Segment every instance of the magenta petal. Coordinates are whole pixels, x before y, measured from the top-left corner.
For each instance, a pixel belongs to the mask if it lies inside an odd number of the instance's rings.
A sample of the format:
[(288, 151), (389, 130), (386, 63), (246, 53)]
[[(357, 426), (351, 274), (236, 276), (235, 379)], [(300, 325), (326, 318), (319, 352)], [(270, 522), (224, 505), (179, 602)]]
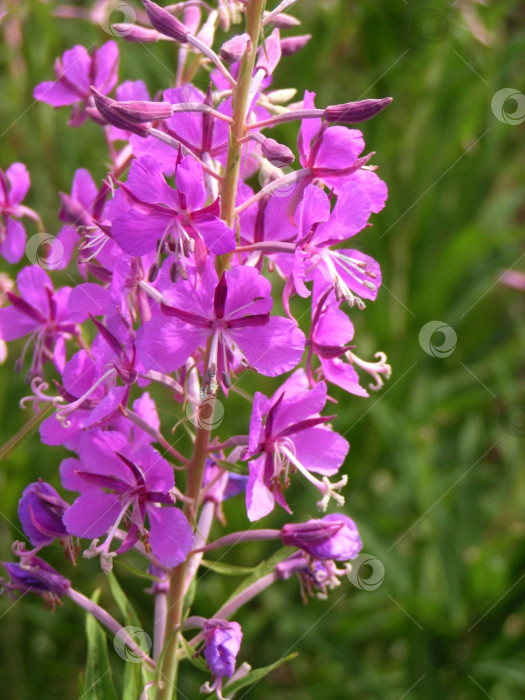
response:
[(355, 395), (366, 397), (369, 396), (368, 392), (359, 384), (359, 377), (356, 371), (352, 365), (338, 358), (330, 360), (320, 358), (324, 376), (326, 380)]
[(206, 199), (206, 193), (202, 168), (191, 156), (186, 156), (181, 161), (176, 168), (175, 179), (177, 190), (184, 195), (186, 203), (185, 209), (188, 211), (194, 211), (202, 208)]
[(186, 517), (180, 509), (170, 506), (160, 507), (150, 503), (146, 506), (150, 525), (149, 542), (153, 553), (163, 565), (170, 567), (176, 566), (184, 561), (193, 545), (193, 531)]
[(70, 491), (75, 491), (82, 492), (95, 487), (80, 477), (76, 472), (85, 468), (80, 460), (71, 457), (63, 460), (59, 466), (59, 470), (62, 484), (64, 488)]
[(80, 284), (73, 288), (69, 297), (68, 306), (71, 321), (81, 323), (87, 319), (90, 315), (95, 316), (101, 316), (105, 314), (111, 299), (110, 292), (99, 284), (91, 283)]
[(98, 190), (90, 173), (85, 169), (81, 168), (76, 170), (73, 180), (71, 193), (71, 197), (82, 205), (86, 211), (90, 211), (97, 196)]
[[(66, 78), (72, 84), (84, 95), (89, 95), (89, 91), (91, 79), (91, 59), (86, 48), (80, 45), (77, 45), (64, 53), (62, 59), (63, 71)], [(80, 99), (77, 96), (77, 101)]]
[(25, 229), (22, 223), (9, 217), (6, 217), (6, 235), (0, 246), (0, 253), (9, 263), (14, 264), (19, 262), (24, 254), (26, 243), (26, 234)]
[[(305, 391), (295, 395), (289, 391), (285, 390), (283, 400), (275, 412), (272, 431), (273, 435), (277, 435), (287, 427), (317, 415), (321, 412), (326, 403), (327, 389), (324, 383), (320, 382), (313, 389)], [(275, 396), (280, 396), (282, 390), (277, 390)]]
[(115, 431), (96, 431), (92, 430), (84, 433), (80, 441), (80, 458), (87, 470), (93, 473), (113, 476), (133, 484), (135, 480), (130, 470), (115, 453), (120, 452), (126, 453), (127, 442), (125, 436)]
[(271, 317), (268, 324), (261, 326), (243, 327), (229, 330), (229, 335), (238, 346), (250, 365), (266, 376), (276, 376), (294, 368), (301, 361), (305, 344), (305, 338), (303, 333), (293, 321), (280, 317)]
[(33, 95), (36, 100), (44, 102), (55, 107), (66, 106), (73, 104), (81, 99), (78, 95), (71, 91), (60, 83), (53, 81), (45, 81), (36, 86), (33, 92)]
[(366, 191), (370, 199), (372, 211), (376, 213), (380, 212), (384, 207), (388, 194), (387, 186), (378, 176), (374, 171), (359, 169), (350, 176), (350, 180), (356, 182), (363, 191)]
[(192, 219), (192, 223), (202, 237), (208, 249), (215, 255), (220, 255), (230, 252), (235, 249), (236, 245), (235, 233), (221, 220), (215, 217), (210, 217), (205, 219)]
[(171, 188), (167, 185), (162, 174), (161, 168), (156, 160), (149, 156), (145, 156), (132, 162), (128, 176), (127, 185), (133, 194), (140, 200), (151, 204), (160, 203), (171, 203), (173, 196)]
[(127, 391), (129, 390), (124, 386), (114, 386), (102, 400), (98, 404), (91, 413), (88, 420), (86, 420), (86, 427), (95, 426), (102, 421), (109, 418), (118, 411), (118, 406), (125, 401)]
[(147, 445), (133, 453), (133, 459), (141, 466), (144, 476), (147, 491), (166, 493), (175, 486), (173, 467), (151, 446)]
[(113, 222), (111, 230), (114, 238), (123, 251), (131, 255), (140, 256), (154, 250), (158, 239), (162, 238), (171, 222), (171, 217), (167, 215), (138, 212), (134, 207), (116, 218)]
[(226, 271), (226, 279), (228, 290), (226, 300), (224, 316), (229, 319), (240, 318), (247, 315), (255, 315), (268, 313), (272, 309), (271, 287), (270, 282), (258, 272), (255, 268), (246, 266), (237, 266)]
[(209, 334), (208, 329), (195, 328), (174, 320), (161, 317), (154, 317), (143, 326), (144, 332), (138, 350), (139, 358), (146, 368), (164, 372), (172, 372), (181, 367), (200, 344), (204, 344)]
[(336, 205), (328, 221), (318, 227), (312, 240), (314, 245), (326, 240), (332, 240), (343, 241), (353, 236), (365, 227), (372, 211), (370, 199), (367, 192), (363, 190), (354, 182), (347, 182), (340, 190)]
[(25, 198), (30, 186), (30, 177), (26, 167), (23, 163), (15, 162), (7, 169), (5, 174), (10, 184), (9, 202), (13, 205), (17, 205)]
[(119, 55), (117, 43), (111, 40), (99, 48), (96, 53), (96, 63), (97, 69), (94, 83), (96, 88), (103, 94), (109, 93), (117, 83), (118, 75), (118, 69)]
[(308, 470), (328, 476), (335, 474), (344, 461), (349, 449), (349, 444), (342, 436), (329, 429), (321, 427), (315, 427), (304, 430), (293, 437), (297, 459)]
[(349, 129), (343, 126), (334, 126), (329, 128), (324, 132), (321, 144), (317, 152), (315, 160), (315, 166), (337, 170), (351, 166), (355, 161), (364, 148), (364, 142), (362, 134), (359, 130), (353, 129)]
[(32, 317), (28, 316), (12, 306), (4, 308), (0, 308), (0, 339), (7, 341), (18, 339), (34, 331), (38, 326), (37, 322)]
[(247, 512), (249, 520), (253, 522), (269, 514), (273, 509), (275, 504), (275, 500), (273, 495), (263, 482), (263, 472), (266, 455), (264, 454), (256, 460), (249, 461), (249, 475), (246, 490), (246, 500)]
[(63, 521), (68, 532), (79, 537), (89, 539), (102, 536), (116, 521), (121, 511), (122, 505), (118, 496), (107, 493), (99, 489), (89, 489), (82, 494), (73, 504), (64, 515)]
[(44, 288), (49, 287), (52, 291), (53, 287), (51, 279), (43, 269), (36, 265), (31, 265), (22, 269), (17, 276), (17, 286), (21, 296), (26, 302), (39, 311), (47, 318), (49, 315), (49, 308), (47, 296), (44, 292)]

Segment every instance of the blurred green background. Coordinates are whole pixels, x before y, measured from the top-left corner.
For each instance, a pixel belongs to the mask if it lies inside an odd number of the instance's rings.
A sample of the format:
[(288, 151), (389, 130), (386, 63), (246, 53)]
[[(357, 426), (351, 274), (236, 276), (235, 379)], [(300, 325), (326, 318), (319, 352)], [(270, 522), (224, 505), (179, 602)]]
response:
[[(356, 327), (357, 354), (369, 360), (378, 349), (387, 352), (394, 374), (381, 393), (362, 399), (335, 392), (341, 407), (335, 427), (350, 439), (346, 512), (356, 520), (364, 540), (364, 551), (384, 566), (384, 581), (372, 590), (360, 589), (346, 581), (325, 600), (302, 605), (296, 580), (277, 584), (236, 616), (245, 630), (240, 659), (261, 667), (294, 650), (301, 655), (240, 696), (302, 700), (346, 698), (361, 700), (523, 698), (525, 693), (525, 473), (523, 467), (525, 428), (525, 295), (498, 282), (503, 269), (525, 270), (524, 189), (525, 124), (506, 124), (491, 111), (492, 96), (506, 86), (525, 93), (525, 6), (515, 0), (438, 2), (402, 0), (301, 0), (295, 9), (303, 24), (295, 33), (313, 33), (312, 40), (300, 54), (282, 60), (274, 85), (316, 91), (318, 106), (370, 97), (394, 96), (392, 107), (361, 129), (390, 193), (386, 207), (358, 244), (382, 263), (384, 284), (376, 303), (350, 315)], [(54, 2), (0, 2), (9, 11), (2, 21), (0, 99), (1, 168), (18, 159), (28, 164), (33, 185), (26, 203), (42, 213), (47, 232), (57, 233), (58, 190), (68, 191), (75, 168), (86, 167), (99, 179), (106, 173), (105, 145), (99, 129), (88, 122), (79, 131), (67, 128), (68, 109), (56, 111), (32, 100), (33, 85), (52, 76), (53, 58), (76, 43), (90, 44), (110, 38), (96, 25), (53, 18)], [(14, 700), (75, 698), (86, 651), (83, 615), (67, 601), (53, 615), (29, 596), (22, 601), (0, 600), (1, 696)], [(11, 451), (0, 469), (1, 560), (11, 559), (10, 542), (19, 536), (16, 504), (25, 484), (41, 475), (59, 487), (56, 469), (66, 450), (41, 446), (35, 430)], [(145, 79), (153, 93), (168, 84), (174, 55), (169, 46), (139, 46), (121, 42), (121, 79)], [(30, 417), (17, 406), (26, 389), (22, 377), (13, 375), (11, 360), (2, 369), (0, 388), (0, 444), (10, 439)], [(420, 345), (420, 330), (433, 320), (450, 326), (458, 337), (455, 349), (445, 357), (434, 357)], [(238, 581), (207, 573), (199, 588), (195, 611), (211, 615)], [(81, 561), (77, 571), (64, 569), (86, 595), (102, 585), (104, 602), (118, 615), (96, 561)], [(152, 603), (142, 591), (145, 585), (117, 566), (116, 575), (133, 600), (147, 631)], [(246, 430), (246, 403), (233, 396), (220, 435)], [(262, 545), (239, 548), (227, 558), (234, 564), (255, 564), (274, 549)], [(292, 498), (297, 518), (315, 517), (315, 494), (298, 486)], [(204, 677), (187, 664), (181, 672), (181, 697), (196, 698)], [(247, 520), (239, 503), (226, 505), (230, 527), (244, 528)], [(49, 548), (49, 561), (63, 567), (59, 546)], [(161, 415), (169, 422), (176, 411), (164, 398)], [(123, 661), (109, 649), (115, 674), (122, 674)], [(292, 124), (280, 133), (293, 146), (296, 130)], [(267, 526), (279, 526), (285, 520), (276, 512)], [(273, 387), (259, 378), (255, 387), (269, 392)], [(430, 340), (437, 346), (445, 339), (437, 332)]]

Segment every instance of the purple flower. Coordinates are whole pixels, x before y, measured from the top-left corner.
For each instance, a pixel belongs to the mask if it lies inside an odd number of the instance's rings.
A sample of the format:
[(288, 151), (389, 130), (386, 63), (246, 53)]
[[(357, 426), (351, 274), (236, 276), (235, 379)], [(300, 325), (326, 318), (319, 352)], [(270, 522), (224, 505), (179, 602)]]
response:
[[(325, 425), (332, 417), (321, 417), (320, 413), (326, 402), (326, 385), (320, 382), (314, 389), (309, 390), (304, 372), (299, 370), (269, 399), (259, 392), (255, 393), (250, 426), (249, 446), (245, 458), (257, 456), (249, 462), (249, 477), (246, 496), (248, 516), (251, 521), (257, 520), (266, 515), (273, 509), (275, 501), (291, 513), (283, 495), (283, 489), (289, 485), (290, 475), (297, 471), (320, 490), (324, 497), (318, 505), (324, 510), (331, 496), (341, 505), (345, 501), (336, 491), (346, 484), (346, 475), (337, 483), (331, 484), (328, 478), (336, 473), (343, 462), (349, 448), (348, 441)], [(314, 477), (311, 472), (322, 474), (322, 482)]]
[(207, 195), (202, 169), (198, 163), (190, 156), (181, 159), (176, 168), (175, 177), (176, 191), (166, 184), (159, 165), (152, 157), (145, 156), (132, 163), (126, 184), (121, 184), (121, 189), (109, 205), (109, 213), (112, 220), (111, 234), (124, 252), (136, 256), (145, 254), (157, 248), (159, 253), (165, 249), (175, 252), (178, 266), (184, 268), (186, 256), (193, 252), (197, 262), (206, 260), (207, 250), (215, 254), (223, 254), (235, 249), (235, 235), (219, 217), (218, 199), (206, 208)]
[(40, 83), (34, 90), (34, 99), (51, 104), (54, 108), (79, 103), (75, 108), (70, 121), (72, 125), (77, 126), (85, 120), (85, 106), (92, 101), (90, 86), (94, 86), (98, 91), (105, 95), (109, 93), (116, 84), (118, 76), (118, 50), (117, 45), (114, 41), (110, 41), (99, 48), (95, 48), (90, 56), (86, 48), (80, 45), (75, 46), (64, 53), (62, 59), (56, 58), (54, 69), (57, 80)]
[[(298, 148), (302, 166), (311, 170), (311, 174), (301, 181), (301, 186), (297, 188), (297, 196), (301, 189), (315, 178), (320, 180), (337, 194), (342, 186), (349, 181), (353, 181), (369, 194), (372, 211), (376, 213), (383, 209), (387, 196), (387, 187), (372, 170), (362, 169), (371, 156), (358, 158), (365, 146), (361, 131), (341, 126), (331, 126), (320, 119), (304, 119), (298, 137)], [(314, 93), (306, 91), (304, 98), (304, 109), (314, 108)]]
[(70, 506), (50, 484), (40, 480), (28, 485), (24, 490), (18, 505), (18, 515), (25, 533), (35, 548), (52, 543), (55, 538), (67, 537), (68, 533), (63, 523), (62, 518)]
[(219, 281), (213, 262), (209, 260), (201, 279), (194, 270), (188, 270), (189, 280), (180, 280), (163, 294), (167, 304), (162, 304), (162, 312), (171, 318), (153, 317), (144, 327), (144, 335), (139, 348), (139, 355), (146, 366), (169, 373), (181, 367), (191, 355), (211, 337), (208, 370), (211, 377), (217, 375), (227, 389), (230, 374), (238, 366), (250, 366), (266, 376), (277, 376), (295, 367), (302, 357), (305, 336), (293, 321), (280, 317), (269, 317), (272, 303), (270, 283), (255, 269), (250, 267), (235, 267), (225, 271)]
[(26, 234), (24, 226), (18, 219), (25, 215), (35, 214), (31, 210), (21, 205), (30, 187), (30, 179), (25, 165), (18, 162), (12, 164), (5, 172), (0, 168), (0, 254), (10, 263), (18, 263), (24, 254), (26, 239)]
[[(149, 445), (132, 452), (125, 437), (114, 431), (85, 433), (80, 442), (80, 465), (68, 461), (62, 464), (61, 475), (64, 487), (81, 492), (81, 496), (76, 500), (65, 515), (63, 520), (68, 532), (82, 538), (97, 538), (109, 531), (106, 542), (95, 550), (102, 555), (102, 566), (110, 568), (110, 558), (116, 554), (108, 549), (116, 530), (122, 522), (128, 523), (128, 534), (119, 552), (125, 551), (134, 545), (139, 537), (149, 544), (154, 555), (162, 565), (173, 567), (184, 561), (191, 548), (193, 540), (192, 530), (184, 514), (173, 505), (173, 497), (169, 494), (174, 485), (173, 468)], [(149, 531), (145, 525), (146, 516), (149, 522)]]
[(20, 296), (8, 291), (6, 294), (12, 305), (0, 309), (0, 338), (9, 341), (30, 335), (18, 362), (20, 366), (30, 345), (34, 344), (33, 355), (29, 375), (34, 376), (41, 374), (43, 365), (51, 359), (59, 371), (63, 371), (66, 358), (66, 340), (78, 334), (78, 328), (69, 318), (67, 303), (71, 288), (67, 287), (54, 291), (51, 280), (45, 271), (36, 265), (21, 269), (17, 276), (17, 285)]
[(240, 648), (242, 637), (242, 631), (239, 623), (225, 620), (211, 618), (206, 621), (203, 628), (205, 644), (204, 654), (208, 667), (215, 677), (219, 678), (232, 676), (235, 669), (236, 658)]
[(326, 560), (347, 561), (356, 557), (363, 546), (356, 526), (353, 520), (343, 514), (329, 514), (320, 519), (312, 519), (303, 524), (288, 523), (284, 525), (281, 532), (283, 544), (300, 548), (315, 559)]
[(319, 287), (324, 285), (316, 282), (313, 289), (312, 321), (308, 351), (307, 365), (310, 382), (314, 384), (311, 362), (314, 354), (318, 357), (321, 366), (317, 372), (323, 379), (355, 395), (368, 396), (368, 392), (362, 387), (354, 365), (370, 374), (375, 382), (368, 387), (374, 391), (382, 388), (384, 376), (387, 380), (392, 372), (384, 352), (375, 353), (376, 362), (367, 362), (358, 357), (349, 344), (354, 334), (353, 325), (345, 313), (338, 308), (339, 303), (335, 298), (335, 292), (330, 287), (320, 295)]

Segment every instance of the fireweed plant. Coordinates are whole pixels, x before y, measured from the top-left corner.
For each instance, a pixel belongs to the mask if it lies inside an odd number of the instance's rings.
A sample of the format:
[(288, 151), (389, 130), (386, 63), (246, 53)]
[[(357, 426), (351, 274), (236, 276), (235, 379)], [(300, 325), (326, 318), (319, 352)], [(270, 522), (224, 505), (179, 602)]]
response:
[[(132, 653), (140, 674), (125, 678), (123, 697), (165, 700), (176, 696), (178, 662), (187, 658), (204, 672), (202, 692), (225, 698), (264, 674), (244, 663), (235, 668), (242, 637), (241, 625), (232, 619), (254, 596), (280, 580), (297, 577), (304, 600), (337, 586), (362, 546), (355, 522), (340, 511), (347, 476), (339, 473), (350, 445), (330, 424), (335, 416), (324, 413), (332, 384), (364, 398), (363, 376), (376, 391), (391, 372), (383, 352), (369, 362), (356, 355), (351, 317), (376, 297), (382, 279), (379, 264), (349, 243), (384, 206), (388, 191), (377, 175), (359, 130), (349, 127), (375, 116), (392, 101), (388, 98), (317, 108), (311, 91), (294, 103), (294, 90), (272, 90), (272, 76), (281, 58), (299, 51), (310, 37), (280, 35), (299, 22), (284, 12), (295, 0), (285, 0), (269, 11), (262, 0), (219, 0), (217, 8), (192, 0), (164, 8), (147, 0), (135, 23), (114, 25), (115, 33), (131, 42), (174, 41), (179, 56), (175, 86), (152, 98), (141, 80), (118, 83), (118, 45), (112, 40), (90, 52), (76, 45), (55, 61), (54, 80), (36, 86), (35, 98), (54, 107), (72, 107), (70, 125), (79, 128), (87, 118), (101, 125), (112, 167), (102, 183), (96, 184), (87, 169), (76, 170), (70, 194), (61, 193), (60, 219), (64, 225), (55, 239), (40, 233), (48, 254), (39, 259), (23, 225), (27, 217), (42, 226), (39, 215), (22, 204), (31, 182), (24, 164), (15, 163), (0, 173), (0, 252), (9, 263), (18, 263), (25, 254), (34, 263), (21, 269), (14, 284), (2, 277), (6, 303), (0, 310), (0, 340), (25, 339), (15, 367), (27, 373), (32, 393), (21, 401), (45, 416), (39, 430), (43, 444), (65, 446), (71, 453), (58, 467), (66, 497), (41, 479), (26, 486), (19, 503), (19, 518), (30, 545), (14, 543), (15, 562), (4, 562), (3, 592), (13, 595), (37, 594), (53, 607), (66, 598), (85, 609)], [(73, 588), (69, 579), (46, 563), (41, 551), (58, 539), (72, 564), (79, 556), (98, 559), (122, 608), (125, 598), (112, 573), (113, 562), (132, 548), (141, 558), (154, 600), (153, 649), (141, 647), (127, 621), (120, 623), (96, 602)], [(192, 608), (191, 592), (200, 566), (214, 567), (204, 553), (255, 540), (276, 540), (282, 546), (207, 620)], [(260, 528), (261, 521), (276, 507), (291, 516), (286, 493), (293, 480), (304, 480), (318, 500), (319, 516), (302, 523), (287, 522), (280, 530)], [(220, 422), (230, 392), (240, 392), (251, 402), (244, 435), (220, 436)], [(212, 523), (227, 528), (221, 504), (229, 498), (245, 499), (247, 528), (208, 542)], [(181, 408), (174, 436), (161, 425), (151, 389), (156, 384)], [(293, 168), (294, 152), (270, 136), (273, 127), (285, 122), (298, 122), (299, 167)], [(247, 373), (255, 373), (262, 389), (265, 377), (282, 377), (281, 386), (270, 396), (258, 390), (252, 398), (238, 384)], [(75, 264), (84, 282), (72, 287), (54, 285), (48, 272)], [(295, 318), (291, 303), (294, 294), (311, 301), (311, 313)], [(242, 22), (245, 30), (214, 47), (216, 34)], [(192, 451), (184, 455), (175, 446), (178, 434), (190, 434)], [(207, 77), (204, 92), (191, 84), (198, 70)], [(215, 569), (221, 575), (235, 569), (223, 563)], [(283, 312), (272, 311), (278, 299)]]

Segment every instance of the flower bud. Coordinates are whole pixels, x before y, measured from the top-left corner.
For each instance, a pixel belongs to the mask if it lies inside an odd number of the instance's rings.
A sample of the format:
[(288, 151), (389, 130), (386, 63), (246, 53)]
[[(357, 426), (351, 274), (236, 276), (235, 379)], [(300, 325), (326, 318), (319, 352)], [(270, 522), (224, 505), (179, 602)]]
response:
[(116, 23), (112, 25), (116, 35), (130, 42), (149, 43), (154, 43), (163, 38), (156, 30), (129, 23)]
[(173, 116), (173, 108), (171, 104), (167, 102), (159, 102), (136, 100), (130, 101), (114, 102), (113, 109), (124, 118), (135, 123), (139, 123), (153, 121), (159, 119), (165, 119)]
[(21, 563), (7, 562), (3, 562), (3, 565), (6, 569), (9, 575), (9, 581), (3, 584), (3, 588), (9, 591), (17, 591), (23, 594), (30, 592), (43, 596), (45, 598), (51, 594), (60, 598), (64, 595), (67, 590), (71, 586), (71, 582), (60, 574), (51, 566), (37, 556), (28, 556), (22, 558)]
[(298, 547), (315, 559), (324, 560), (347, 561), (356, 557), (363, 546), (356, 526), (353, 520), (342, 514), (331, 514), (319, 519), (314, 519), (298, 524), (285, 524), (281, 532), (282, 540), (285, 545)]
[(262, 152), (265, 158), (274, 164), (278, 164), (279, 167), (293, 163), (295, 159), (295, 157), (291, 149), (271, 138), (266, 138), (262, 143)]
[(33, 545), (38, 546), (51, 543), (55, 538), (66, 537), (68, 533), (62, 521), (62, 517), (69, 507), (68, 503), (63, 499), (51, 485), (43, 481), (30, 483), (24, 490), (18, 505), (18, 515), (24, 531)]
[(223, 44), (220, 50), (220, 56), (223, 61), (230, 64), (237, 62), (241, 59), (250, 41), (250, 36), (246, 33), (235, 36), (231, 39)]
[(375, 116), (384, 109), (391, 103), (393, 98), (389, 97), (380, 99), (371, 99), (331, 106), (327, 107), (324, 114), (326, 121), (330, 123), (351, 124), (355, 124), (363, 122)]
[(166, 10), (149, 0), (143, 0), (143, 4), (147, 13), (149, 19), (154, 28), (159, 32), (181, 43), (186, 43), (189, 31), (182, 22)]
[(240, 647), (242, 636), (242, 631), (240, 625), (236, 622), (232, 622), (222, 619), (212, 619), (206, 621), (203, 628), (205, 643), (204, 655), (209, 669), (216, 677), (230, 677), (234, 674), (236, 658)]
[(265, 22), (265, 24), (271, 24), (274, 28), (283, 29), (288, 29), (297, 26), (301, 24), (300, 20), (293, 16), (285, 13), (279, 13), (272, 18), (270, 22)]
[(104, 96), (93, 87), (91, 89), (98, 112), (105, 121), (105, 122), (123, 130), (131, 132), (139, 136), (144, 137), (148, 135), (148, 130), (139, 124), (135, 124), (122, 116), (116, 111), (115, 107), (116, 101)]
[(293, 55), (304, 47), (308, 42), (311, 38), (311, 34), (303, 35), (288, 37), (281, 40), (280, 44), (281, 48), (281, 55), (284, 56)]

